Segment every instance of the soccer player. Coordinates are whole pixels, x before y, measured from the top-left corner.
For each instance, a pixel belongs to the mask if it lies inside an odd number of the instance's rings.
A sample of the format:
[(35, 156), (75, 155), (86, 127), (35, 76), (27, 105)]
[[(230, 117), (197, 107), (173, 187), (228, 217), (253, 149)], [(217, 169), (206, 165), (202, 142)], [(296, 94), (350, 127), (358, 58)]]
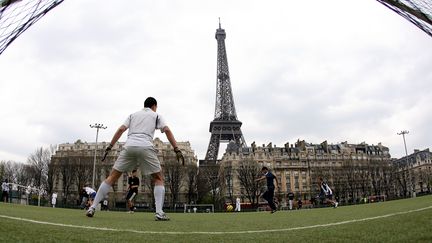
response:
[(289, 205), (289, 210), (292, 210), (293, 208), (294, 193), (291, 191), (288, 193)]
[(87, 186), (82, 189), (85, 191), (85, 192), (87, 196), (88, 201), (87, 202), (88, 205), (92, 205), (93, 202), (95, 198), (97, 193), (96, 192), (93, 188)]
[(52, 199), (51, 203), (53, 208), (55, 208), (56, 204), (57, 194), (55, 191), (52, 195)]
[(1, 188), (2, 186), (2, 201), (3, 199), (4, 203), (7, 203), (8, 202), (9, 192), (9, 186), (7, 178), (6, 180), (5, 178), (4, 183), (3, 181)]
[(108, 200), (106, 199), (104, 199), (102, 203), (102, 208), (101, 206), (102, 210), (104, 210), (108, 211)]
[(128, 179), (128, 183), (129, 185), (128, 192), (126, 198), (128, 205), (129, 209), (129, 213), (134, 213), (135, 209), (134, 205), (133, 200), (138, 193), (139, 182), (139, 178), (137, 176), (137, 169), (133, 170)]
[(275, 204), (274, 201), (274, 197), (275, 185), (274, 181), (276, 181), (276, 186), (278, 183), (278, 181), (276, 177), (269, 171), (267, 167), (262, 167), (261, 172), (263, 174), (260, 178), (256, 179), (256, 181), (260, 181), (266, 179), (267, 183), (267, 191), (263, 194), (263, 198), (268, 201), (268, 203), (271, 209), (271, 213), (277, 212), (276, 211), (277, 209)]
[(236, 205), (235, 210), (236, 212), (240, 212), (241, 210), (241, 201), (239, 197), (237, 197), (236, 200)]
[(144, 103), (144, 109), (136, 112), (128, 116), (125, 122), (118, 128), (105, 152), (110, 151), (115, 144), (126, 130), (129, 130), (127, 139), (123, 149), (114, 164), (111, 172), (105, 181), (101, 183), (93, 203), (86, 213), (87, 217), (93, 217), (96, 206), (108, 193), (111, 187), (119, 178), (122, 174), (137, 168), (146, 175), (151, 174), (154, 187), (155, 208), (156, 208), (155, 220), (165, 221), (170, 219), (163, 211), (164, 197), (165, 193), (164, 178), (156, 151), (153, 145), (153, 138), (155, 130), (158, 129), (165, 134), (173, 148), (177, 158), (184, 166), (184, 158), (179, 148), (172, 132), (163, 118), (156, 112), (157, 108), (157, 101), (152, 97), (148, 97)]
[(338, 205), (338, 202), (337, 202), (333, 200), (333, 196), (331, 188), (328, 185), (323, 179), (324, 178), (320, 177), (318, 178), (318, 182), (320, 186), (320, 193), (319, 195), (320, 199), (323, 199), (323, 203), (331, 203), (334, 207), (335, 209)]

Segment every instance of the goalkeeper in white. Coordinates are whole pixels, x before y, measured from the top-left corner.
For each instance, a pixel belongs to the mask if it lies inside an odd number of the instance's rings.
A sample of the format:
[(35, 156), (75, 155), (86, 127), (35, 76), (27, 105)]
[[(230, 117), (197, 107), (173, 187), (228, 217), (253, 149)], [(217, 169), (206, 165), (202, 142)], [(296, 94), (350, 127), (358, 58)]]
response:
[(107, 179), (100, 185), (93, 203), (85, 214), (89, 217), (94, 217), (96, 205), (106, 197), (111, 187), (119, 178), (124, 173), (140, 167), (140, 172), (146, 175), (151, 174), (154, 187), (155, 208), (156, 208), (155, 220), (160, 221), (165, 221), (170, 219), (163, 211), (165, 189), (164, 184), (164, 177), (161, 170), (161, 166), (155, 149), (153, 145), (153, 138), (155, 130), (158, 129), (165, 134), (170, 143), (173, 147), (178, 160), (184, 165), (184, 159), (182, 153), (177, 146), (177, 143), (171, 131), (161, 116), (156, 113), (157, 107), (157, 101), (152, 97), (148, 97), (144, 103), (144, 109), (129, 115), (125, 122), (118, 129), (114, 135), (109, 146), (106, 149), (106, 153), (108, 153), (126, 130), (129, 130), (127, 139), (123, 149), (115, 162), (111, 172)]

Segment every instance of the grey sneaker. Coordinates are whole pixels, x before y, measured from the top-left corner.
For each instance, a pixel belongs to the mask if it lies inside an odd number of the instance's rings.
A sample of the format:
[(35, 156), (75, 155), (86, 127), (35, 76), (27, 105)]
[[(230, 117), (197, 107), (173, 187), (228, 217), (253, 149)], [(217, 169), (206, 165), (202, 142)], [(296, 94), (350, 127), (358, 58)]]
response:
[(155, 220), (158, 221), (169, 221), (170, 219), (166, 214), (162, 212), (163, 213), (156, 213), (155, 216)]
[(91, 207), (87, 210), (86, 215), (88, 217), (93, 217), (95, 212), (95, 209)]

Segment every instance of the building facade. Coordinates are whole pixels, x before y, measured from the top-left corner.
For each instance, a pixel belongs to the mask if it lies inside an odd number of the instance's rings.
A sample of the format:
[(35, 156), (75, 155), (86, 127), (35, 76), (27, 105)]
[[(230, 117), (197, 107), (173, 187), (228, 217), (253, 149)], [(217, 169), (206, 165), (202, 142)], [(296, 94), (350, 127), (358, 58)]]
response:
[(233, 198), (240, 197), (243, 202), (248, 202), (246, 188), (239, 178), (242, 172), (240, 168), (245, 163), (256, 163), (259, 170), (263, 166), (267, 166), (278, 179), (278, 188), (276, 195), (283, 206), (286, 202), (288, 193), (293, 192), (297, 199), (308, 200), (315, 197), (319, 193), (319, 189), (317, 181), (318, 177), (323, 177), (330, 185), (334, 193), (342, 202), (354, 202), (366, 196), (386, 194), (391, 197), (394, 193), (394, 189), (391, 184), (391, 160), (388, 148), (379, 143), (378, 145), (369, 145), (365, 143), (357, 144), (349, 144), (345, 142), (337, 144), (328, 144), (326, 140), (320, 144), (314, 144), (299, 140), (294, 144), (286, 143), (282, 148), (271, 144), (258, 146), (254, 143), (247, 149), (227, 151), (223, 156), (220, 162), (220, 168), (223, 179), (225, 201), (229, 202)]
[[(65, 206), (75, 206), (80, 204), (80, 197), (79, 192), (82, 187), (92, 185), (93, 175), (94, 154), (96, 149), (95, 178), (95, 189), (96, 191), (100, 184), (109, 174), (113, 165), (124, 145), (123, 141), (116, 143), (106, 158), (102, 163), (101, 159), (108, 144), (107, 142), (101, 142), (97, 144), (85, 142), (79, 140), (74, 143), (66, 143), (58, 145), (58, 149), (51, 158), (54, 177), (53, 191), (58, 193), (58, 202)], [(177, 142), (178, 146), (183, 153), (185, 160), (185, 166), (181, 166), (177, 161), (171, 145), (156, 138), (154, 141), (154, 146), (162, 166), (165, 177), (166, 189), (166, 195), (165, 202), (166, 206), (171, 206), (171, 204), (184, 203), (192, 200), (196, 200), (196, 179), (188, 177), (196, 177), (197, 169), (197, 157), (191, 147), (189, 142)], [(153, 186), (149, 175), (145, 176), (138, 169), (138, 176), (140, 180), (139, 194), (136, 199), (136, 205), (144, 207), (152, 208), (154, 204), (153, 199)], [(122, 207), (125, 203), (125, 197), (128, 187), (128, 176), (125, 172), (113, 186), (108, 196), (110, 207)]]
[(396, 172), (397, 184), (397, 193), (402, 196), (414, 196), (417, 194), (430, 193), (432, 188), (432, 153), (429, 149), (421, 150), (415, 149), (413, 153), (407, 156), (401, 158), (394, 161), (394, 164), (397, 168)]

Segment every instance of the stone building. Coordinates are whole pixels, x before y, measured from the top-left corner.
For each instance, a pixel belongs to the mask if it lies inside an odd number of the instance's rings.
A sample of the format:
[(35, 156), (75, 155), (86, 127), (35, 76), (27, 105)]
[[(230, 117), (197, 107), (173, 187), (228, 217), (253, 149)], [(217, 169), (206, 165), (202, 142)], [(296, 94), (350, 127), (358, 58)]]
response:
[(239, 181), (239, 166), (243, 163), (252, 161), (257, 163), (258, 167), (266, 166), (277, 176), (279, 184), (276, 196), (282, 204), (286, 203), (286, 196), (291, 190), (297, 198), (310, 199), (318, 194), (319, 190), (316, 179), (321, 176), (328, 181), (334, 192), (342, 201), (353, 201), (366, 196), (381, 194), (392, 195), (394, 190), (390, 183), (391, 162), (389, 149), (381, 144), (375, 145), (369, 145), (365, 143), (357, 144), (349, 144), (345, 142), (337, 144), (328, 144), (326, 140), (320, 144), (314, 144), (299, 140), (294, 144), (287, 143), (282, 147), (270, 144), (256, 147), (255, 142), (249, 148), (240, 150), (229, 150), (230, 145), (219, 163), (223, 182), (225, 201), (228, 202), (237, 197), (241, 198), (243, 202), (247, 202), (245, 187)]
[[(54, 171), (54, 190), (58, 195), (58, 202), (65, 206), (76, 206), (80, 201), (79, 190), (86, 185), (91, 186), (93, 178), (93, 166), (95, 149), (96, 149), (95, 178), (95, 190), (108, 175), (124, 144), (123, 142), (117, 142), (103, 163), (101, 159), (108, 144), (107, 142), (101, 142), (97, 144), (85, 142), (79, 140), (74, 143), (66, 143), (58, 145), (58, 149), (52, 157), (52, 167)], [(189, 142), (179, 142), (177, 143), (185, 158), (185, 167), (182, 166), (177, 163), (175, 154), (171, 146), (168, 142), (163, 142), (158, 138), (154, 138), (154, 145), (163, 168), (166, 186), (166, 194), (165, 203), (167, 207), (174, 203), (184, 203), (192, 200), (196, 200), (196, 179), (190, 177), (196, 177), (197, 169), (197, 157), (191, 147)], [(136, 199), (136, 205), (149, 208), (153, 207), (153, 187), (150, 182), (150, 176), (143, 176), (139, 170), (137, 175), (140, 179), (139, 195)], [(122, 207), (125, 203), (125, 197), (128, 185), (128, 175), (125, 173), (113, 186), (109, 194), (109, 199), (110, 207)]]
[(401, 196), (414, 196), (417, 194), (430, 193), (432, 188), (432, 153), (429, 149), (421, 150), (415, 149), (413, 153), (407, 156), (401, 158), (394, 161), (394, 165), (396, 166), (397, 170), (396, 176), (397, 180), (397, 193)]

